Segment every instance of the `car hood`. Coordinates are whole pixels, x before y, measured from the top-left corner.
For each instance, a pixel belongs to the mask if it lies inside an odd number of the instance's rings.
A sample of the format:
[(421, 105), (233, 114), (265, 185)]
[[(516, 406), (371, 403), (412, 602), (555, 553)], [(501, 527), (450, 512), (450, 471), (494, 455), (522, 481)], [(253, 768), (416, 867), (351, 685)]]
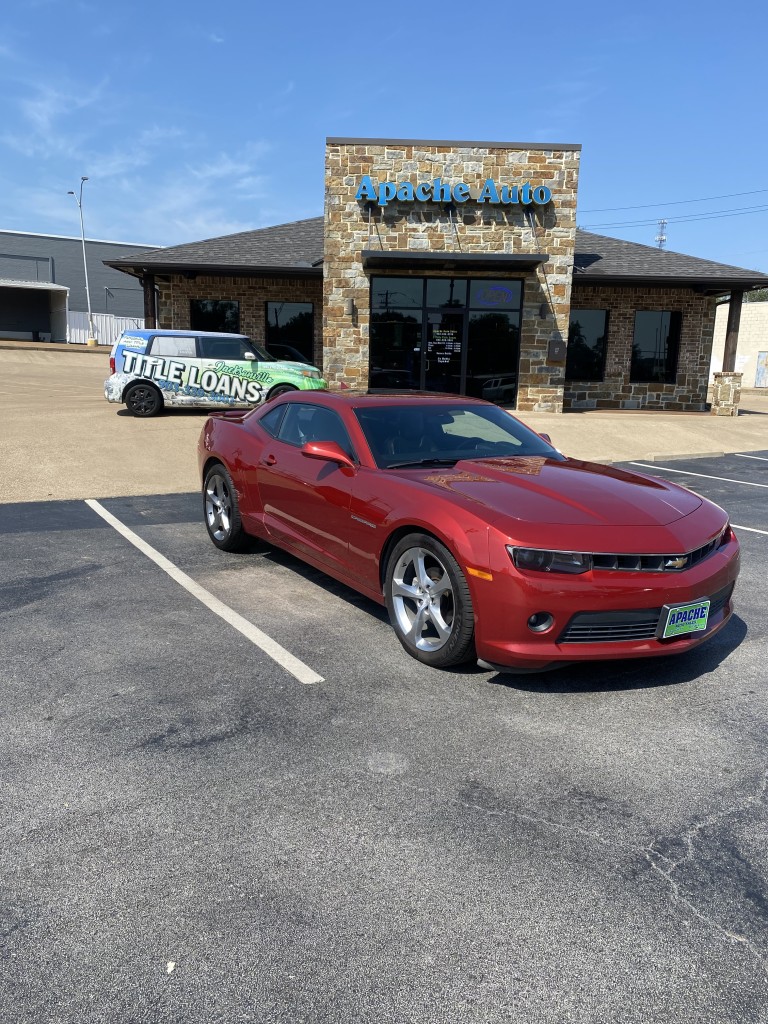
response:
[(702, 505), (702, 499), (679, 486), (607, 466), (571, 459), (560, 461), (538, 457), (462, 460), (451, 468), (404, 470), (402, 475), (417, 476), (423, 485), (452, 493), (454, 499), (484, 507), (490, 522), (505, 516), (525, 522), (586, 526), (614, 525), (643, 527), (668, 525), (690, 514)]
[(302, 361), (296, 361), (281, 359), (270, 362), (269, 366), (273, 368), (277, 367), (279, 368), (283, 367), (293, 370), (298, 370), (303, 371), (314, 370), (320, 373), (320, 370), (316, 367)]

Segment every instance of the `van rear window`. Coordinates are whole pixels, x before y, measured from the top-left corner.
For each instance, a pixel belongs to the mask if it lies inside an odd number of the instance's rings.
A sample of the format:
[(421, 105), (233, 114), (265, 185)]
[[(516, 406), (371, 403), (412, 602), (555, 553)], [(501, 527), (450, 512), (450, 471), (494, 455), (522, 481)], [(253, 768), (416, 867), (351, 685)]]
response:
[(157, 335), (153, 337), (148, 350), (150, 354), (155, 355), (171, 357), (194, 358), (196, 354), (196, 337), (185, 337)]

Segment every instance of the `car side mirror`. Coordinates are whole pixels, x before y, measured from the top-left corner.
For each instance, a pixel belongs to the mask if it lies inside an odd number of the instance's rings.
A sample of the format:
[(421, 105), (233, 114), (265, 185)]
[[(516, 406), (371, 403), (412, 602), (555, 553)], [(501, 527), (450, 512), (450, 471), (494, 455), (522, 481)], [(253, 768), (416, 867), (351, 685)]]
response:
[(325, 461), (336, 462), (338, 465), (353, 469), (355, 468), (355, 464), (348, 454), (344, 451), (338, 443), (333, 441), (312, 441), (304, 444), (301, 449), (303, 455), (307, 457)]
[(245, 360), (255, 361), (257, 358), (255, 354), (251, 351), (247, 351), (242, 355)]
[(548, 433), (540, 432), (539, 435), (542, 439), (546, 441), (547, 443), (552, 444), (552, 441), (550, 436)]

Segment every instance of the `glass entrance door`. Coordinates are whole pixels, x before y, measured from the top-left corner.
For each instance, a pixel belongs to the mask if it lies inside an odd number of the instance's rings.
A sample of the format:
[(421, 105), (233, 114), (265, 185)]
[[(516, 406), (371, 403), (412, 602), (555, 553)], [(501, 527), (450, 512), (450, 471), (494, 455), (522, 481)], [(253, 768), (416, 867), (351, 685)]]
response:
[(393, 277), (372, 277), (371, 301), (369, 386), (373, 389), (421, 389), (476, 396), (504, 405), (514, 406), (516, 398), (523, 282), (517, 279)]
[(438, 309), (434, 310), (426, 309), (422, 345), (422, 374), (423, 386), (425, 390), (460, 394), (463, 393), (462, 382), (462, 355), (465, 347), (466, 325), (466, 317), (464, 312), (447, 312)]

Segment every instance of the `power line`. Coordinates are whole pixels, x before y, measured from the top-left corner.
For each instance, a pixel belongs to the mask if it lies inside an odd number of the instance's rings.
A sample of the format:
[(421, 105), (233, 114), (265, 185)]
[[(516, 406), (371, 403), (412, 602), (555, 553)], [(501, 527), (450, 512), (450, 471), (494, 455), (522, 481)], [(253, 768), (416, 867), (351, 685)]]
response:
[(768, 189), (761, 189), (751, 191), (694, 199), (674, 201), (665, 201), (657, 203), (611, 208), (599, 208), (580, 211), (584, 213), (611, 212), (619, 212), (625, 210), (642, 209), (658, 207), (665, 207), (671, 205), (680, 205), (701, 202), (713, 201), (725, 198), (730, 198), (763, 193), (768, 192)]
[[(666, 218), (668, 223), (687, 223), (699, 221), (768, 212), (768, 205), (743, 208), (729, 211), (714, 211), (707, 213)], [(656, 218), (631, 221), (604, 222), (579, 226), (585, 229), (592, 228), (642, 226), (659, 224)]]

